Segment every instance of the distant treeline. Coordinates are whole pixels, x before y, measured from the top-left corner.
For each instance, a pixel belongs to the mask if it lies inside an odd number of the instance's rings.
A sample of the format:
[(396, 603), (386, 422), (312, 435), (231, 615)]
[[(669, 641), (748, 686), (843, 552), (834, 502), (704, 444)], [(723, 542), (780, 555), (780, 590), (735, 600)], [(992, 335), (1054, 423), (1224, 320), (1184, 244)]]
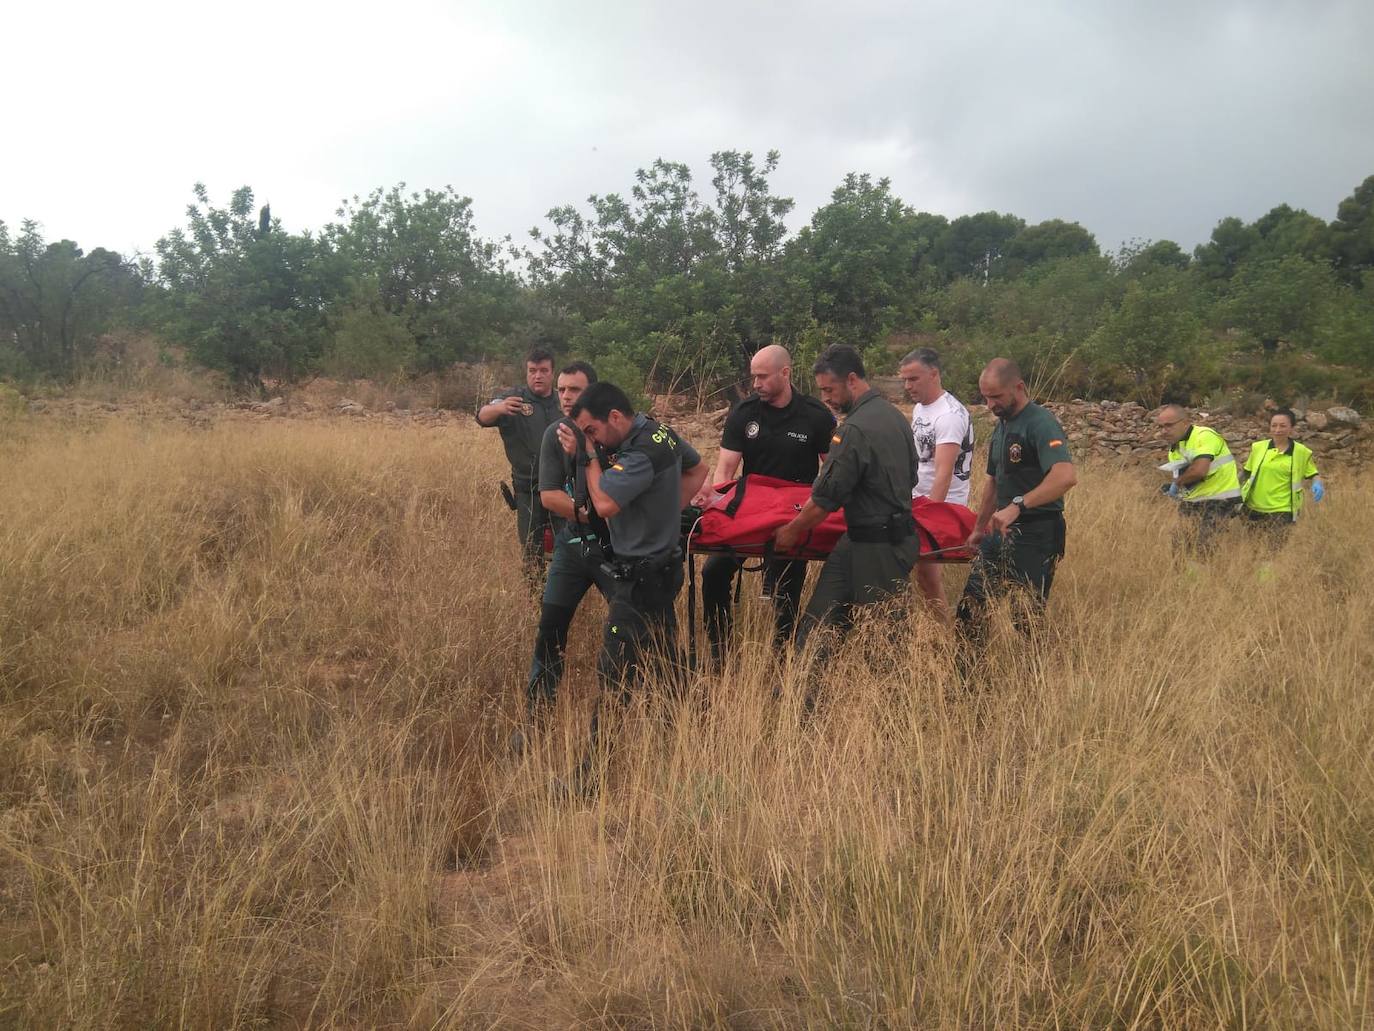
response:
[(917, 338), (947, 351), (954, 381), (966, 388), (983, 360), (996, 352), (1019, 358), (1045, 394), (1201, 402), (1230, 390), (1367, 399), (1374, 395), (1374, 175), (1341, 201), (1332, 222), (1282, 204), (1251, 224), (1228, 216), (1191, 255), (1169, 240), (1139, 242), (1105, 255), (1087, 228), (1057, 219), (1037, 224), (991, 210), (952, 219), (916, 210), (894, 194), (887, 180), (851, 173), (804, 225), (788, 231), (795, 203), (770, 191), (779, 156), (726, 151), (712, 154), (710, 188), (698, 188), (687, 165), (660, 160), (636, 172), (629, 190), (554, 208), (523, 245), (476, 235), (471, 200), (450, 188), (412, 192), (404, 184), (345, 201), (322, 230), (292, 233), (244, 186), (221, 209), (198, 183), (185, 222), (158, 241), (155, 256), (132, 256), (45, 240), (37, 222), (0, 228), (0, 379), (66, 382), (111, 360), (101, 342), (116, 330), (147, 332), (166, 343), (168, 361), (186, 360), (223, 373), (243, 389), (314, 375), (391, 378), (441, 370), (455, 362), (516, 358), (535, 342), (590, 360), (625, 385), (708, 391), (737, 380), (757, 347), (784, 342), (804, 361), (831, 340), (860, 344), (883, 366)]

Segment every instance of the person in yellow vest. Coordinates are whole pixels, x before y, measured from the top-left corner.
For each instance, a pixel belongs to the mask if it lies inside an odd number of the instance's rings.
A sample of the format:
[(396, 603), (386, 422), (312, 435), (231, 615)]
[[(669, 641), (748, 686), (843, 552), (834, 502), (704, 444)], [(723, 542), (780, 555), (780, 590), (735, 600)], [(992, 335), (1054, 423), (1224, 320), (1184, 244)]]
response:
[(1304, 487), (1310, 485), (1313, 501), (1320, 502), (1324, 495), (1324, 486), (1319, 476), (1310, 448), (1292, 439), (1296, 417), (1290, 409), (1282, 408), (1274, 412), (1270, 420), (1271, 439), (1258, 441), (1253, 444), (1242, 471), (1243, 482), (1241, 496), (1246, 518), (1258, 522), (1285, 525), (1295, 521), (1303, 503)]
[(1199, 519), (1199, 543), (1205, 544), (1210, 535), (1223, 521), (1236, 513), (1240, 492), (1237, 464), (1224, 438), (1213, 429), (1193, 424), (1187, 410), (1177, 405), (1166, 405), (1157, 413), (1156, 422), (1161, 434), (1169, 445), (1168, 460), (1159, 468), (1173, 477), (1166, 493), (1179, 500), (1180, 511)]

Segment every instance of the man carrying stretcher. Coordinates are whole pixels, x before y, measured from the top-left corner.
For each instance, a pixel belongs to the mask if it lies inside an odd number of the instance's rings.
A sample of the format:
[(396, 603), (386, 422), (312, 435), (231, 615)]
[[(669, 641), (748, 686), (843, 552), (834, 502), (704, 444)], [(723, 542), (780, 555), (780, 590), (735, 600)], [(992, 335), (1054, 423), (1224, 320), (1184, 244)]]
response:
[[(725, 420), (720, 451), (712, 479), (692, 500), (693, 505), (705, 508), (716, 496), (712, 486), (733, 480), (742, 465), (745, 475), (772, 477), (805, 485), (814, 482), (820, 461), (830, 448), (836, 419), (820, 401), (794, 390), (791, 381), (791, 357), (781, 345), (768, 345), (757, 352), (749, 363), (754, 393), (734, 407)], [(709, 558), (702, 569), (702, 594), (706, 627), (715, 663), (721, 665), (731, 632), (731, 588), (745, 560), (733, 555), (717, 554)], [(791, 637), (805, 584), (806, 560), (770, 560), (765, 568), (764, 587), (774, 606), (774, 644), (782, 645)]]
[[(823, 352), (813, 368), (822, 400), (847, 417), (832, 437), (830, 452), (800, 513), (775, 533), (775, 546), (780, 553), (792, 552), (831, 512), (844, 507), (847, 529), (826, 560), (798, 630), (797, 645), (799, 653), (816, 628), (828, 628), (841, 640), (853, 625), (853, 608), (878, 603), (903, 593), (920, 550), (911, 504), (917, 473), (918, 459), (911, 430), (901, 412), (869, 386), (861, 357), (853, 347), (834, 344)], [(833, 641), (822, 642), (817, 658), (821, 662)]]

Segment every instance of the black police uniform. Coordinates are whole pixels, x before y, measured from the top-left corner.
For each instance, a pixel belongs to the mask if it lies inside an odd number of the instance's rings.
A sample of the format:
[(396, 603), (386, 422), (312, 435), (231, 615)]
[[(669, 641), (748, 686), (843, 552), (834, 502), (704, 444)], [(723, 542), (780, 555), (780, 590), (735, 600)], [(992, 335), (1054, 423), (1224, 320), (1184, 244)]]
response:
[[(812, 483), (817, 475), (819, 459), (829, 451), (836, 420), (828, 408), (818, 400), (794, 390), (788, 404), (780, 408), (765, 402), (756, 393), (741, 401), (728, 415), (723, 430), (721, 448), (743, 454), (743, 473), (773, 477), (799, 483)], [(702, 568), (702, 595), (706, 627), (716, 661), (720, 663), (730, 634), (732, 619), (731, 586), (745, 560), (726, 555), (713, 555)], [(791, 637), (805, 583), (807, 562), (803, 560), (777, 560), (767, 563), (764, 577), (774, 604), (775, 643), (781, 644)]]
[(526, 568), (537, 568), (544, 560), (543, 544), (544, 530), (549, 524), (548, 514), (539, 501), (535, 485), (538, 476), (539, 450), (545, 430), (563, 416), (555, 393), (539, 398), (526, 385), (499, 393), (490, 403), (497, 403), (513, 396), (520, 397), (524, 403), (520, 414), (502, 414), (494, 425), (498, 428), (511, 469), (512, 485), (516, 502), (517, 532)]
[[(527, 700), (532, 711), (553, 702), (563, 673), (567, 637), (578, 605), (593, 585), (609, 602), (614, 582), (606, 565), (609, 555), (608, 527), (592, 508), (587, 495), (585, 466), (563, 450), (556, 431), (564, 423), (577, 430), (571, 420), (561, 419), (546, 430), (540, 449), (538, 491), (560, 490), (569, 494), (575, 506), (588, 508), (589, 520), (584, 523), (570, 522), (549, 514), (554, 527), (554, 548), (544, 588), (539, 624), (527, 686)], [(602, 459), (603, 470), (610, 463)]]
[(847, 529), (826, 560), (798, 630), (797, 647), (803, 648), (811, 633), (821, 626), (832, 626), (841, 638), (853, 624), (853, 607), (877, 603), (902, 593), (920, 552), (910, 505), (919, 461), (908, 421), (895, 406), (871, 389), (858, 400), (832, 437), (831, 450), (814, 484), (811, 500), (827, 512), (844, 507)]
[[(980, 544), (979, 553), (972, 567), (956, 615), (961, 630), (967, 636), (975, 634), (975, 625), (989, 600), (1017, 586), (1026, 587), (1038, 608), (1043, 606), (1049, 595), (1057, 562), (1064, 555), (1066, 532), (1063, 497), (1024, 511), (1006, 534), (988, 534)], [(1031, 401), (1011, 419), (999, 419), (989, 445), (987, 473), (994, 478), (998, 510), (1013, 503), (1013, 498), (1027, 494), (1040, 484), (1054, 464), (1072, 460), (1063, 428), (1052, 413)]]

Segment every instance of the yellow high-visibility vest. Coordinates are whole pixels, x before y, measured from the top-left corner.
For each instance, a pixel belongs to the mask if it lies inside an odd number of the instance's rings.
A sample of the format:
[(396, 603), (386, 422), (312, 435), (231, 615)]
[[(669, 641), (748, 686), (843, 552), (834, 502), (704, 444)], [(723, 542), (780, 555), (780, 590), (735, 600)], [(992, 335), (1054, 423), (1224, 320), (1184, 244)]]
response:
[(1291, 441), (1291, 456), (1275, 450), (1271, 439), (1254, 442), (1244, 468), (1251, 474), (1242, 491), (1242, 502), (1252, 510), (1264, 513), (1290, 512), (1295, 518), (1302, 508), (1304, 480), (1319, 475), (1310, 449), (1297, 441)]
[(1183, 461), (1185, 467), (1201, 456), (1212, 456), (1208, 474), (1202, 481), (1179, 491), (1181, 500), (1192, 503), (1240, 498), (1240, 489), (1235, 460), (1222, 436), (1210, 428), (1193, 425), (1187, 437), (1171, 449), (1168, 456), (1171, 462)]

